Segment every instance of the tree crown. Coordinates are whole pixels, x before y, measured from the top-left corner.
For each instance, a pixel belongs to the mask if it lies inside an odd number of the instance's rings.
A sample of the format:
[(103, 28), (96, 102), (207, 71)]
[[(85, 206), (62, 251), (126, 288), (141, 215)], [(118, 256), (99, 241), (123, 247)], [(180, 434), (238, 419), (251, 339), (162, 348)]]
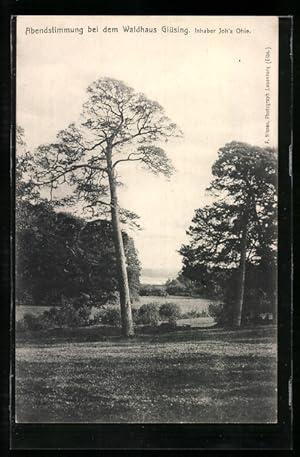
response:
[(182, 135), (177, 127), (165, 114), (160, 104), (147, 98), (144, 94), (138, 93), (121, 81), (109, 78), (101, 78), (91, 84), (87, 90), (88, 97), (83, 106), (80, 122), (71, 124), (65, 129), (58, 133), (56, 142), (39, 146), (35, 160), (36, 167), (35, 176), (37, 185), (50, 187), (52, 194), (61, 185), (67, 184), (73, 191), (68, 197), (63, 200), (64, 204), (74, 204), (80, 201), (85, 202), (85, 209), (90, 210), (96, 217), (109, 211), (110, 203), (107, 199), (109, 192), (108, 174), (112, 175), (116, 184), (120, 184), (118, 177), (118, 168), (124, 162), (139, 162), (145, 168), (156, 174), (162, 174), (168, 177), (173, 173), (173, 166), (161, 144), (173, 137)]

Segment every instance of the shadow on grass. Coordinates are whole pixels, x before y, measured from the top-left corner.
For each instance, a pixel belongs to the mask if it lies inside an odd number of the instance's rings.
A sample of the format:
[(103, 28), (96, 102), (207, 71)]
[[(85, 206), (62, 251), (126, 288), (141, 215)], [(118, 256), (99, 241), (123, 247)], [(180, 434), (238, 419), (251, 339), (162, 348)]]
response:
[[(135, 336), (130, 338), (131, 341), (144, 342), (171, 342), (192, 340), (205, 340), (219, 338), (228, 340), (243, 341), (250, 339), (254, 343), (256, 338), (272, 338), (275, 342), (276, 338), (276, 326), (272, 325), (265, 325), (253, 327), (242, 327), (238, 329), (222, 328), (216, 325), (211, 327), (201, 327), (171, 326), (164, 325), (156, 327), (144, 326), (137, 326), (135, 330)], [(16, 344), (32, 343), (47, 344), (70, 342), (107, 342), (120, 342), (130, 340), (122, 335), (120, 327), (110, 326), (92, 326), (92, 327), (58, 328), (30, 331), (20, 331), (16, 332)]]

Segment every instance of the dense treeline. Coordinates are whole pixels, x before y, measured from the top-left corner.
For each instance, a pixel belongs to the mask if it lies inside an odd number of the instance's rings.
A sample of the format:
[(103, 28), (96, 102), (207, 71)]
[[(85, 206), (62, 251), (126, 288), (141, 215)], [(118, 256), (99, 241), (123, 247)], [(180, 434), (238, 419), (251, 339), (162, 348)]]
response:
[[(64, 299), (84, 297), (89, 304), (100, 304), (117, 300), (118, 283), (115, 252), (113, 243), (111, 223), (105, 220), (98, 220), (89, 222), (66, 213), (54, 211), (50, 204), (45, 202), (34, 204), (27, 202), (18, 203), (16, 226), (16, 299), (17, 303), (40, 305), (60, 305)], [(139, 288), (140, 266), (133, 240), (124, 231), (122, 234), (126, 253), (129, 282), (132, 298), (137, 297)]]

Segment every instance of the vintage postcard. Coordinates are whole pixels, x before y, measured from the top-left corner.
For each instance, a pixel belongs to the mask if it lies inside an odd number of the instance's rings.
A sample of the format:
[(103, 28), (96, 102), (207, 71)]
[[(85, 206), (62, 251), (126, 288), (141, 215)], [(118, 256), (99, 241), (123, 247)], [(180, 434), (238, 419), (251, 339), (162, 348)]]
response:
[(16, 424), (44, 423), (99, 424), (113, 423), (277, 424), (278, 417), (277, 392), (277, 245), (279, 18), (268, 16), (37, 16), (16, 17), (16, 140), (15, 333), (16, 339), (15, 362), (14, 417)]

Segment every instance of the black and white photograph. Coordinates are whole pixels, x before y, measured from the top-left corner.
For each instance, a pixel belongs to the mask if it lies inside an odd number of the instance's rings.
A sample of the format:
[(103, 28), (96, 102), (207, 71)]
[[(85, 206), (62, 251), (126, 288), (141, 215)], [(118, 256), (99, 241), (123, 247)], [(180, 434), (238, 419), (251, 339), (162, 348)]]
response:
[(16, 17), (16, 104), (14, 316), (15, 342), (14, 416), (16, 424), (134, 424), (276, 424), (278, 420), (277, 296), (278, 210), (278, 66), (279, 18), (268, 16), (21, 16)]

